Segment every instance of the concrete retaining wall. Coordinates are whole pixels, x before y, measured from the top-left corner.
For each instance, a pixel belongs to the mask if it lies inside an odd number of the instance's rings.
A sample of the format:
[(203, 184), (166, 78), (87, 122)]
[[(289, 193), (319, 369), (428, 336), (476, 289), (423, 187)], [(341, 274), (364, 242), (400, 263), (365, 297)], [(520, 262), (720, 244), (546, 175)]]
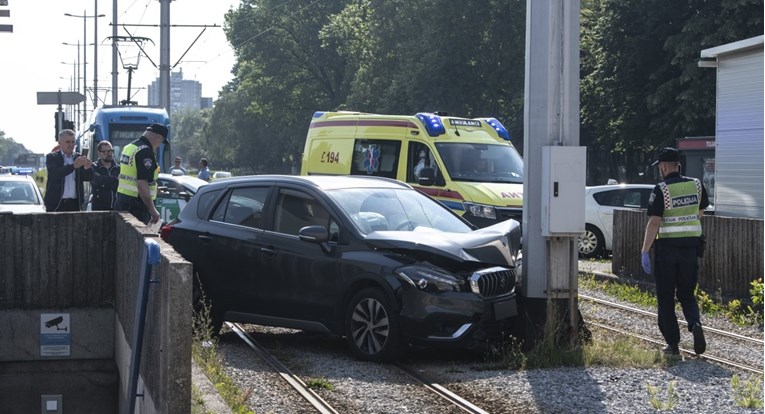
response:
[[(161, 263), (154, 267), (152, 278), (159, 281), (150, 287), (138, 392), (145, 395), (136, 402), (142, 413), (186, 413), (190, 412), (191, 350), (191, 266), (154, 234), (144, 234), (145, 227), (130, 216), (113, 213), (52, 213), (28, 215), (0, 215), (0, 325), (5, 330), (0, 337), (0, 406), (3, 412), (40, 413), (42, 395), (60, 396), (62, 413), (124, 412), (124, 397), (127, 392), (135, 309), (144, 237), (156, 238), (161, 248)], [(69, 335), (68, 355), (50, 356), (50, 348), (43, 348), (43, 314), (67, 315), (70, 325), (57, 332)]]

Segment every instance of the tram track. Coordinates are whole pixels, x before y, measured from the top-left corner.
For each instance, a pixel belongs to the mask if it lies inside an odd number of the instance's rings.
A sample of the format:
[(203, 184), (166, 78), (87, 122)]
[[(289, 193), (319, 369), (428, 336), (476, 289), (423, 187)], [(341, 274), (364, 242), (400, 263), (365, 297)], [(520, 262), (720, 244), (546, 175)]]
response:
[[(736, 369), (752, 373), (763, 374), (762, 350), (763, 340), (705, 325), (704, 329), (707, 339), (707, 352), (698, 356), (692, 350), (683, 347), (682, 340), (680, 346), (681, 352), (686, 355), (690, 355)], [(594, 306), (611, 308), (609, 312), (600, 312), (582, 307), (586, 323), (632, 337), (661, 346), (666, 345), (656, 326), (657, 315), (652, 312), (626, 305), (585, 295), (579, 294), (580, 301), (589, 302)], [(677, 320), (681, 325), (688, 326), (684, 320)], [(646, 319), (641, 323), (636, 322), (636, 318)], [(613, 317), (620, 312), (624, 313), (622, 317)], [(608, 314), (610, 318), (602, 318), (603, 314)]]
[[(386, 382), (397, 384), (403, 382), (395, 376), (406, 377), (406, 386), (410, 389), (413, 385), (421, 389), (427, 390), (438, 402), (432, 406), (424, 407), (407, 407), (418, 412), (455, 412), (477, 414), (486, 414), (490, 413), (439, 384), (432, 381), (422, 374), (402, 363), (393, 364), (377, 364), (381, 369), (377, 371), (390, 374)], [(234, 332), (243, 343), (269, 365), (288, 385), (295, 392), (313, 407), (314, 411), (324, 414), (335, 414), (355, 411), (354, 407), (337, 407), (307, 386), (305, 381), (290, 369), (263, 346), (254, 339), (241, 324), (227, 322), (226, 326)], [(453, 409), (445, 410), (443, 405), (449, 405)], [(349, 364), (355, 363), (348, 359)], [(355, 396), (360, 399), (365, 396)]]
[(326, 401), (311, 389), (297, 376), (293, 373), (283, 364), (264, 348), (257, 344), (253, 338), (242, 328), (240, 324), (227, 322), (226, 325), (260, 357), (272, 367), (279, 375), (286, 382), (305, 400), (321, 414), (338, 414), (338, 412)]
[[(621, 304), (614, 302), (596, 298), (591, 296), (579, 294), (579, 298), (592, 302), (601, 304), (607, 306), (617, 308), (655, 318), (659, 316), (655, 313), (641, 309)], [(765, 345), (765, 341), (757, 338), (753, 338), (735, 333), (722, 330), (707, 326), (704, 326), (704, 331), (727, 337), (734, 339), (750, 342), (761, 346)], [(678, 323), (683, 326), (689, 326), (685, 320), (678, 319)]]
[[(730, 375), (743, 373), (742, 379), (762, 376), (762, 366), (749, 366), (747, 358), (762, 364), (762, 340), (750, 337), (757, 334), (754, 329), (728, 326), (735, 331), (725, 335), (726, 320), (704, 317), (708, 343), (707, 353), (698, 358), (688, 349), (690, 334), (681, 329), (685, 341), (680, 343), (684, 361), (671, 369), (653, 368), (647, 377), (644, 370), (616, 369), (608, 367), (559, 368), (527, 371), (508, 368), (499, 362), (471, 356), (466, 352), (436, 352), (430, 349), (412, 352), (398, 364), (378, 364), (361, 361), (349, 355), (344, 338), (288, 329), (242, 324), (232, 327), (227, 323), (217, 346), (225, 369), (247, 398), (247, 405), (256, 412), (398, 413), (439, 414), (467, 413), (620, 412), (621, 408), (645, 406), (645, 383), (660, 385), (675, 380), (685, 396), (684, 404), (690, 413), (694, 407), (722, 411), (730, 404)], [(601, 334), (615, 335), (638, 334), (639, 339), (655, 345), (657, 349), (664, 345), (657, 328), (655, 313), (618, 303), (608, 308), (599, 292), (583, 291), (597, 296), (579, 295), (584, 320)], [(263, 347), (285, 367), (276, 369), (247, 342)], [(316, 406), (303, 396), (314, 394), (324, 401)], [(599, 314), (605, 318), (599, 321), (591, 313)], [(468, 404), (453, 403), (458, 399), (464, 400)], [(298, 391), (290, 382), (305, 390)]]

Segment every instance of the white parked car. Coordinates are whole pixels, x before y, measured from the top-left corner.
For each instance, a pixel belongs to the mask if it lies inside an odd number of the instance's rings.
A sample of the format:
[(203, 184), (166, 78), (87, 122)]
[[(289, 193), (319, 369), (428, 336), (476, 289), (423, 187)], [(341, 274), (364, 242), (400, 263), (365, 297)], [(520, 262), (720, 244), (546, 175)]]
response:
[(28, 175), (4, 174), (0, 176), (0, 214), (45, 213), (45, 208), (41, 192), (33, 178)]
[(229, 178), (233, 176), (234, 175), (230, 172), (226, 171), (217, 171), (212, 174), (212, 180), (216, 180), (220, 179)]
[[(654, 185), (650, 184), (617, 184), (613, 185), (590, 186), (586, 187), (585, 204), (585, 232), (580, 236), (578, 244), (579, 256), (583, 258), (594, 258), (604, 256), (612, 250), (613, 224), (614, 209), (647, 209), (648, 201)], [(642, 238), (642, 234), (635, 236)]]

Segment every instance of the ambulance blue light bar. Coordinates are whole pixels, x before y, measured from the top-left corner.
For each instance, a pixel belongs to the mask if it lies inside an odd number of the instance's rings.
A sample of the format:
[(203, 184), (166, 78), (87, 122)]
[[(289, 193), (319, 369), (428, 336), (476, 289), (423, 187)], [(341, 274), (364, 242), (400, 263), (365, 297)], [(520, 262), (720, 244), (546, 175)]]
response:
[(323, 111), (317, 111), (313, 114), (313, 118), (319, 118), (325, 114), (325, 112)]
[(446, 131), (440, 117), (434, 114), (430, 113), (417, 113), (416, 116), (423, 124), (429, 136), (434, 137), (445, 133)]
[(510, 141), (510, 135), (507, 129), (495, 118), (480, 118), (484, 121), (489, 125), (496, 131), (499, 136), (505, 140)]

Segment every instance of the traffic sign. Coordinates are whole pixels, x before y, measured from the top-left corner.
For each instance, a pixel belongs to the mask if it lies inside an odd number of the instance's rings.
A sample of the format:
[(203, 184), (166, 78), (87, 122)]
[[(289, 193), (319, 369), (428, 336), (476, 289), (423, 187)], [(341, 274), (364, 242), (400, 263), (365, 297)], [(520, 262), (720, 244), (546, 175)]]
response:
[(85, 96), (77, 92), (67, 91), (69, 92), (63, 92), (60, 91), (56, 92), (37, 92), (37, 104), (40, 105), (48, 104), (65, 105), (73, 105), (81, 103), (85, 100)]

